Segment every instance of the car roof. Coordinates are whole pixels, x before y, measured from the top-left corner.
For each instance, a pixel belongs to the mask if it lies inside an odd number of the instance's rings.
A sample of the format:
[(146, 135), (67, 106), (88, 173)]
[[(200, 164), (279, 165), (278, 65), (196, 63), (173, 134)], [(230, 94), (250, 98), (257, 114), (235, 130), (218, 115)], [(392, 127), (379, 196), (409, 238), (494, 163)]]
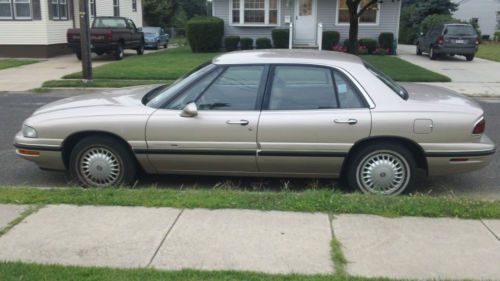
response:
[(212, 62), (219, 65), (244, 64), (312, 64), (321, 65), (342, 66), (355, 64), (359, 65), (364, 62), (359, 57), (345, 53), (330, 51), (307, 50), (299, 49), (290, 50), (288, 49), (267, 49), (265, 50), (261, 50), (239, 51), (231, 52), (220, 55), (214, 58)]

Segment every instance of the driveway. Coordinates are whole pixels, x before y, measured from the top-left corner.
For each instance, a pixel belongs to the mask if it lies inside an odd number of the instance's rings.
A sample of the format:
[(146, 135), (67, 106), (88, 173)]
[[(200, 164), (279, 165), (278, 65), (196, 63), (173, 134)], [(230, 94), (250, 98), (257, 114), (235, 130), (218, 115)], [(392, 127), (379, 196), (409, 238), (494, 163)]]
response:
[(439, 85), (469, 95), (500, 96), (500, 63), (479, 58), (475, 58), (472, 62), (467, 62), (463, 56), (447, 57), (441, 58), (437, 60), (430, 60), (427, 54), (417, 57), (414, 45), (398, 45), (398, 49), (399, 57), (405, 60), (422, 67), (447, 76), (451, 78), (452, 83), (433, 83), (433, 85)]
[[(5, 91), (27, 91), (32, 89), (41, 87), (44, 81), (60, 79), (62, 76), (80, 71), (82, 67), (80, 62), (74, 54), (69, 54), (50, 58), (38, 63), (0, 70), (0, 92)], [(94, 67), (99, 66), (117, 61), (108, 55), (98, 56), (93, 54), (92, 62)], [(136, 54), (136, 52), (132, 50), (127, 50), (125, 53), (126, 56), (132, 56)], [(158, 50), (148, 50), (144, 52), (147, 53), (155, 52)], [(163, 48), (158, 51), (164, 50)]]
[[(39, 169), (32, 163), (16, 157), (12, 143), (15, 134), (20, 130), (23, 120), (29, 116), (36, 108), (53, 101), (80, 93), (66, 90), (41, 94), (27, 92), (23, 93), (6, 93), (0, 96), (0, 186), (23, 186), (54, 187), (67, 186), (65, 173), (43, 171)], [(417, 191), (434, 195), (455, 195), (492, 200), (493, 199), (500, 200), (500, 153), (496, 153), (493, 162), (487, 167), (479, 171), (466, 174), (428, 178), (420, 174), (417, 180)], [(197, 186), (198, 188), (215, 187), (225, 184), (244, 189), (273, 189), (280, 190), (285, 185), (294, 190), (317, 186), (331, 186), (332, 180), (322, 180), (318, 182), (303, 179), (286, 179), (227, 177), (190, 176), (142, 176), (139, 180), (138, 186), (148, 186), (155, 185), (160, 187), (181, 188), (188, 186)], [(485, 111), (487, 122), (486, 133), (491, 137), (498, 147), (500, 147), (500, 99), (482, 99), (481, 104)]]

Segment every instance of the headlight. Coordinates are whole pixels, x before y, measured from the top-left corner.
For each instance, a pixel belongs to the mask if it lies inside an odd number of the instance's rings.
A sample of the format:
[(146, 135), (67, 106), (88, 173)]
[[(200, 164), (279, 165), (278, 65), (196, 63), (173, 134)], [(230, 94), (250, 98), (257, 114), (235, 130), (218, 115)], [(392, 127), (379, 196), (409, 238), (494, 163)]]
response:
[(24, 137), (29, 138), (36, 138), (38, 137), (37, 133), (35, 129), (26, 125), (23, 125), (22, 129), (22, 133)]

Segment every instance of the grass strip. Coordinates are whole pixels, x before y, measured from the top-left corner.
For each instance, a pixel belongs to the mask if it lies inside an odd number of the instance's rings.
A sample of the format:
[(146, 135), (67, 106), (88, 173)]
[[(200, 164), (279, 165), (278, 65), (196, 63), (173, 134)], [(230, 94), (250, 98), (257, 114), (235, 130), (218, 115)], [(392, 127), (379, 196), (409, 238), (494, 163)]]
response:
[(394, 56), (384, 56), (364, 55), (366, 56), (361, 56), (363, 59), (379, 69), (396, 81), (405, 82), (451, 82), (451, 79), (448, 77), (421, 67), (406, 61)]
[(98, 88), (102, 87), (107, 88), (116, 88), (134, 86), (138, 85), (161, 84), (169, 84), (173, 82), (172, 80), (126, 80), (104, 79), (96, 79), (91, 82), (85, 83), (81, 80), (73, 80), (66, 79), (62, 80), (50, 80), (43, 83), (42, 88), (55, 88), (66, 87), (89, 88)]
[(343, 276), (347, 275), (347, 271), (346, 268), (347, 264), (347, 260), (344, 255), (342, 250), (342, 246), (340, 242), (336, 237), (333, 228), (332, 221), (334, 218), (331, 214), (328, 216), (330, 224), (330, 228), (332, 232), (331, 249), (331, 258), (334, 264), (335, 274)]
[(479, 46), (479, 49), (476, 55), (478, 57), (486, 59), (495, 61), (500, 62), (500, 43), (484, 43)]
[[(10, 222), (7, 226), (2, 229), (0, 229), (0, 237), (5, 234), (11, 229), (22, 221), (27, 217), (32, 214), (38, 211), (42, 206), (43, 205), (37, 205), (35, 206), (30, 206), (20, 214), (17, 218)], [(1, 277), (0, 280), (2, 280)]]
[(3, 69), (25, 65), (31, 64), (39, 62), (38, 60), (34, 60), (16, 59), (0, 59), (0, 70)]
[(169, 280), (170, 281), (234, 281), (238, 280), (253, 281), (342, 281), (346, 280), (359, 281), (376, 281), (391, 280), (386, 278), (367, 278), (338, 275), (301, 275), (297, 274), (281, 275), (275, 275), (260, 273), (228, 271), (203, 271), (195, 270), (163, 271), (149, 268), (145, 269), (119, 269), (107, 268), (48, 265), (31, 264), (18, 262), (0, 262), (0, 280), (5, 281), (22, 281), (26, 280), (49, 281), (65, 281), (69, 280), (76, 281), (136, 281), (140, 280), (157, 281)]
[(347, 213), (356, 214), (371, 214), (389, 217), (406, 216), (437, 217), (453, 217), (473, 219), (484, 218), (500, 219), (500, 201), (481, 201), (463, 198), (439, 197), (433, 197), (425, 195), (399, 196), (395, 197), (371, 196), (356, 193), (346, 194), (325, 189), (307, 190), (301, 192), (285, 191), (252, 191), (225, 189), (200, 189), (148, 188), (133, 189), (123, 188), (91, 188), (87, 189), (77, 188), (44, 189), (13, 187), (1, 187), (0, 192), (0, 203), (37, 204), (111, 205), (130, 206), (193, 208), (224, 209), (222, 208), (316, 212), (323, 212), (335, 214)]

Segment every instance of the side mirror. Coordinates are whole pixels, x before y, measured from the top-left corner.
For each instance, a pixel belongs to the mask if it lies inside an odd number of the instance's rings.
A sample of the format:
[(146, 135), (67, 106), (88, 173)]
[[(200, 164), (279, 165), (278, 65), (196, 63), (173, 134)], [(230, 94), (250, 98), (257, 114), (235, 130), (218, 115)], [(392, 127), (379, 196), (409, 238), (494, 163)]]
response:
[(192, 103), (188, 103), (183, 109), (180, 115), (182, 117), (194, 117), (198, 115), (197, 106), (194, 102), (190, 102)]
[(143, 31), (142, 27), (141, 27), (137, 28), (138, 33), (139, 32), (142, 32)]

